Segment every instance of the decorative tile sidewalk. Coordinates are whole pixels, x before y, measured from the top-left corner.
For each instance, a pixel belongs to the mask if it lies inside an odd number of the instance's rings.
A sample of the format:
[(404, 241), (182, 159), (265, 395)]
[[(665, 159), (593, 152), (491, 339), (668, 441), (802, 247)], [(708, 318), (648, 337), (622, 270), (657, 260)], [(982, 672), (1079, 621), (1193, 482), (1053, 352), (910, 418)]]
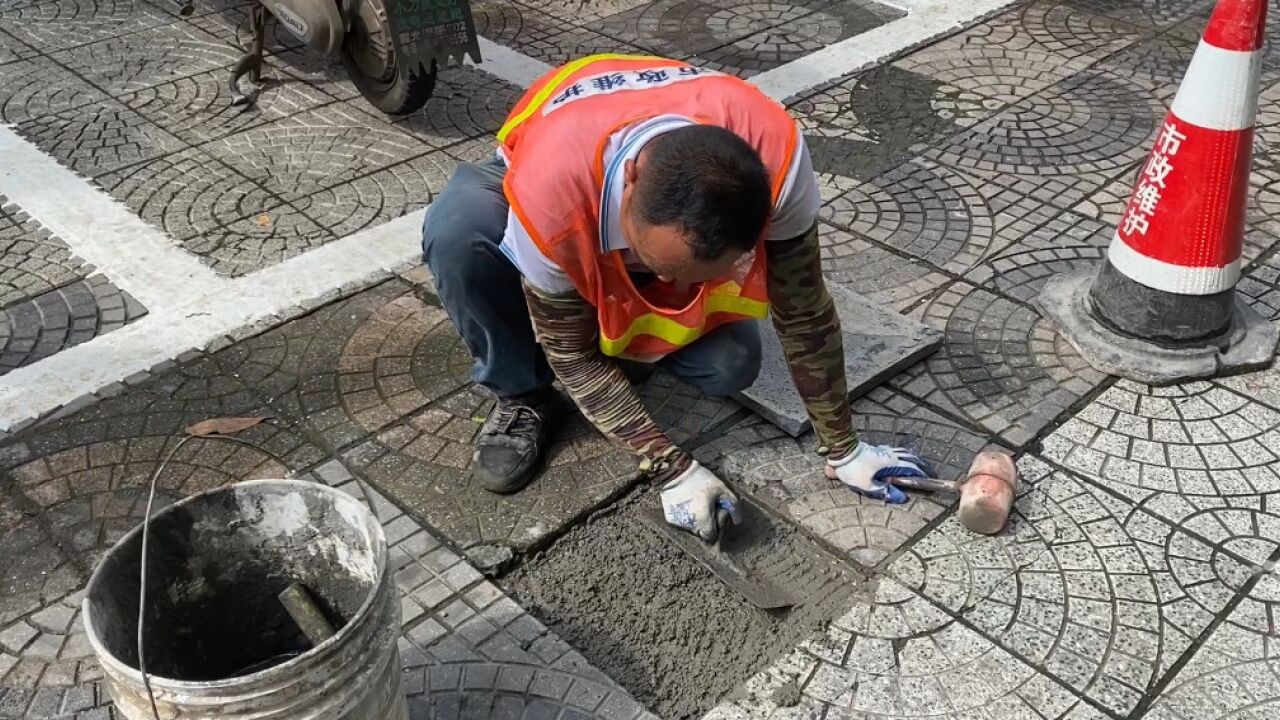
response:
[(146, 313), (146, 309), (73, 254), (63, 242), (0, 195), (0, 376), (111, 331), (137, 319)]
[(840, 717), (1093, 718), (1151, 717), (1170, 718), (1268, 717), (1264, 708), (1280, 707), (1280, 685), (1274, 672), (1278, 637), (1275, 624), (1277, 540), (1256, 544), (1246, 559), (1224, 542), (1210, 545), (1085, 481), (1030, 457), (1020, 463), (1026, 483), (1009, 528), (998, 537), (977, 536), (963, 529), (953, 515), (933, 528), (892, 563), (885, 575), (824, 632), (743, 685), (737, 696), (704, 716), (709, 720), (748, 718)]
[(898, 582), (885, 578), (867, 588), (866, 596), (833, 621), (821, 636), (804, 644), (743, 685), (742, 697), (720, 706), (703, 716), (703, 720), (780, 720), (798, 718), (927, 718), (987, 720), (1026, 718), (1101, 720), (1108, 717), (1023, 661)]
[(1279, 516), (1274, 497), (1280, 490), (1280, 411), (1264, 403), (1277, 400), (1270, 389), (1277, 375), (1273, 372), (1215, 382), (1203, 382), (1165, 388), (1151, 388), (1127, 381), (1114, 385), (1044, 440), (1044, 455), (1073, 471), (1093, 479), (1110, 490), (1176, 526), (1218, 546), (1246, 563), (1260, 560), (1249, 548), (1258, 542), (1275, 540)]
[[(79, 620), (79, 593), (90, 570), (109, 546), (140, 521), (145, 506), (146, 480), (187, 424), (203, 417), (257, 412), (261, 406), (214, 358), (199, 356), (70, 416), (52, 422), (5, 446), (0, 474), (0, 587), (0, 716), (38, 720), (106, 720), (110, 706)], [(520, 716), (652, 718), (621, 689), (504, 595), (455, 552), (374, 490), (372, 504), (386, 531), (402, 600), (404, 678), (413, 718)], [(288, 425), (275, 420), (239, 434), (253, 447), (214, 439), (193, 440), (177, 454), (159, 482), (159, 507), (196, 492), (239, 480), (293, 476), (334, 486), (365, 498), (352, 474)]]
[[(722, 471), (724, 475), (857, 563), (873, 567), (905, 546), (917, 533), (955, 501), (955, 497), (914, 494), (906, 505), (892, 506), (864, 498), (827, 479), (823, 473), (824, 460), (815, 453), (816, 441), (811, 432), (795, 440), (754, 414), (727, 428), (723, 435), (693, 452), (702, 463)], [(941, 478), (953, 479), (966, 471), (974, 454), (988, 446), (987, 439), (886, 388), (878, 388), (853, 404), (862, 437), (869, 442), (916, 448)]]
[[(1280, 710), (1280, 370), (1159, 389), (1107, 380), (1084, 365), (1030, 304), (1051, 274), (1099, 262), (1152, 137), (1202, 30), (1209, 0), (1034, 0), (878, 67), (831, 81), (786, 101), (803, 127), (822, 183), (824, 271), (830, 281), (943, 331), (945, 347), (855, 404), (866, 440), (918, 447), (944, 478), (962, 474), (975, 452), (993, 445), (1020, 451), (1026, 484), (1009, 529), (991, 539), (964, 532), (953, 514), (954, 498), (917, 493), (905, 507), (869, 502), (824, 478), (811, 435), (793, 440), (733, 402), (707, 398), (660, 372), (639, 389), (646, 404), (674, 438), (803, 531), (873, 576), (797, 649), (769, 623), (730, 624), (764, 632), (768, 649), (718, 680), (717, 692), (765, 665), (708, 718), (1107, 718), (1270, 718)], [(629, 460), (576, 418), (566, 426), (547, 473), (530, 491), (497, 501), (468, 478), (473, 440), (492, 400), (470, 384), (468, 353), (427, 291), (409, 279), (389, 281), (241, 342), (141, 375), (0, 444), (0, 718), (108, 720), (111, 713), (76, 618), (78, 593), (95, 559), (139, 518), (143, 480), (189, 422), (217, 415), (268, 413), (274, 420), (244, 433), (255, 449), (204, 440), (187, 444), (162, 482), (163, 502), (239, 479), (297, 474), (356, 492), (355, 474), (372, 482), (404, 596), (402, 649), (412, 717), (651, 717), (633, 700), (654, 689), (620, 673), (612, 681), (589, 665), (697, 651), (685, 668), (714, 655), (672, 644), (634, 652), (586, 621), (590, 583), (539, 595), (551, 632), (481, 575), (551, 566), (578, 551), (588, 556), (632, 517), (614, 501), (638, 484)], [(423, 206), (459, 163), (483, 157), (519, 90), (470, 67), (451, 69), (426, 108), (403, 119), (383, 118), (362, 101), (338, 66), (303, 52), (277, 25), (258, 106), (230, 109), (224, 75), (246, 40), (245, 2), (211, 2), (184, 19), (170, 0), (13, 0), (0, 7), (0, 120), (102, 188), (226, 276), (241, 276)], [(551, 64), (593, 51), (664, 52), (748, 76), (899, 16), (868, 1), (798, 0), (737, 5), (720, 0), (527, 0), (506, 4), (476, 3), (477, 22), (490, 38)], [(128, 321), (141, 311), (47, 234), (10, 210), (0, 214), (0, 373)], [(1280, 319), (1279, 71), (1268, 48), (1240, 293), (1268, 316)], [(698, 602), (670, 589), (645, 610), (658, 618), (664, 602)], [(623, 562), (591, 572), (626, 579)], [(649, 535), (607, 557), (659, 541)], [(672, 578), (697, 566), (671, 560)]]

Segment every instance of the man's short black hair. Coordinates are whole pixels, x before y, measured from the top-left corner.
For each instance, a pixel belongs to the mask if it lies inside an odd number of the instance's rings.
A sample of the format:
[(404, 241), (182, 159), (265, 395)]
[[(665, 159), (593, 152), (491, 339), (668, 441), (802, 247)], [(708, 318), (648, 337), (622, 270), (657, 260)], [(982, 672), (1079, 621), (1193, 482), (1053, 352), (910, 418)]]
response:
[(716, 260), (729, 250), (746, 251), (754, 247), (768, 219), (771, 208), (771, 189), (769, 173), (758, 153), (743, 139), (726, 129), (707, 125), (690, 125), (663, 133), (645, 146), (645, 164), (636, 185), (634, 201), (640, 220), (653, 225), (677, 225), (687, 231), (694, 256), (700, 260)]

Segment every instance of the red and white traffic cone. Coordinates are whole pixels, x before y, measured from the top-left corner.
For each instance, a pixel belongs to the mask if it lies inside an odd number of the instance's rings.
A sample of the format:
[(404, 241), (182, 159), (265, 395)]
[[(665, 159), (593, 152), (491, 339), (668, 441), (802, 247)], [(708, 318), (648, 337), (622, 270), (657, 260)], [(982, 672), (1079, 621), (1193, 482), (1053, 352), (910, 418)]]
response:
[(1234, 296), (1240, 273), (1266, 15), (1266, 0), (1219, 0), (1132, 193), (1101, 268), (1059, 276), (1048, 283), (1036, 303), (1089, 363), (1102, 371), (1150, 383), (1160, 384), (1267, 366), (1275, 353), (1280, 331)]

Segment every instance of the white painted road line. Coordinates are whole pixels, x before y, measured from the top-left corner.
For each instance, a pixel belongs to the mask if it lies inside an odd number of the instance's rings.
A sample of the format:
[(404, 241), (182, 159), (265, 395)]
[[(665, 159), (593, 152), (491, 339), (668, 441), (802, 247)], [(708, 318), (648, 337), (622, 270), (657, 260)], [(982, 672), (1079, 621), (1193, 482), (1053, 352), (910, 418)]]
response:
[(945, 0), (930, 2), (918, 0), (902, 0), (894, 3), (909, 11), (904, 17), (832, 45), (801, 58), (755, 76), (750, 80), (767, 94), (779, 101), (839, 77), (873, 65), (908, 48), (921, 44), (950, 31), (996, 12), (1012, 4), (1012, 0)]
[(143, 319), (5, 375), (0, 383), (0, 430), (8, 430), (140, 372), (146, 371), (191, 349), (206, 347), (228, 336), (243, 336), (304, 312), (344, 290), (355, 291), (381, 279), (419, 256), (419, 230), (425, 210), (421, 210), (347, 237), (264, 270), (232, 280), (219, 279), (211, 286), (172, 296), (167, 302), (154, 305)]
[(131, 295), (151, 311), (192, 293), (206, 292), (220, 285), (220, 278), (193, 255), (185, 251), (161, 231), (149, 225), (128, 208), (57, 162), (20, 136), (10, 126), (0, 126), (0, 192), (68, 245), (75, 255), (94, 266), (118, 287)]

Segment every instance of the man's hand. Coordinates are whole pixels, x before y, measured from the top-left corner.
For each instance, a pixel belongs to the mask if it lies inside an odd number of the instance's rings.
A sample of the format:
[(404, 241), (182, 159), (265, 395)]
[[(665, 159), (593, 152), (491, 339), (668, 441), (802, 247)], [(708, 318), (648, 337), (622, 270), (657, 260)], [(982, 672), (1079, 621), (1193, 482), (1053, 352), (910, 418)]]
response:
[(902, 476), (931, 477), (933, 472), (926, 463), (911, 450), (886, 446), (876, 446), (860, 442), (848, 456), (827, 462), (826, 474), (830, 479), (838, 480), (859, 494), (891, 504), (901, 504), (908, 501), (907, 493), (889, 483), (889, 478)]
[(685, 472), (665, 485), (660, 495), (666, 520), (670, 524), (698, 535), (704, 541), (710, 543), (716, 541), (721, 530), (720, 517), (726, 515), (735, 523), (741, 522), (736, 497), (715, 474), (703, 467), (695, 461)]

